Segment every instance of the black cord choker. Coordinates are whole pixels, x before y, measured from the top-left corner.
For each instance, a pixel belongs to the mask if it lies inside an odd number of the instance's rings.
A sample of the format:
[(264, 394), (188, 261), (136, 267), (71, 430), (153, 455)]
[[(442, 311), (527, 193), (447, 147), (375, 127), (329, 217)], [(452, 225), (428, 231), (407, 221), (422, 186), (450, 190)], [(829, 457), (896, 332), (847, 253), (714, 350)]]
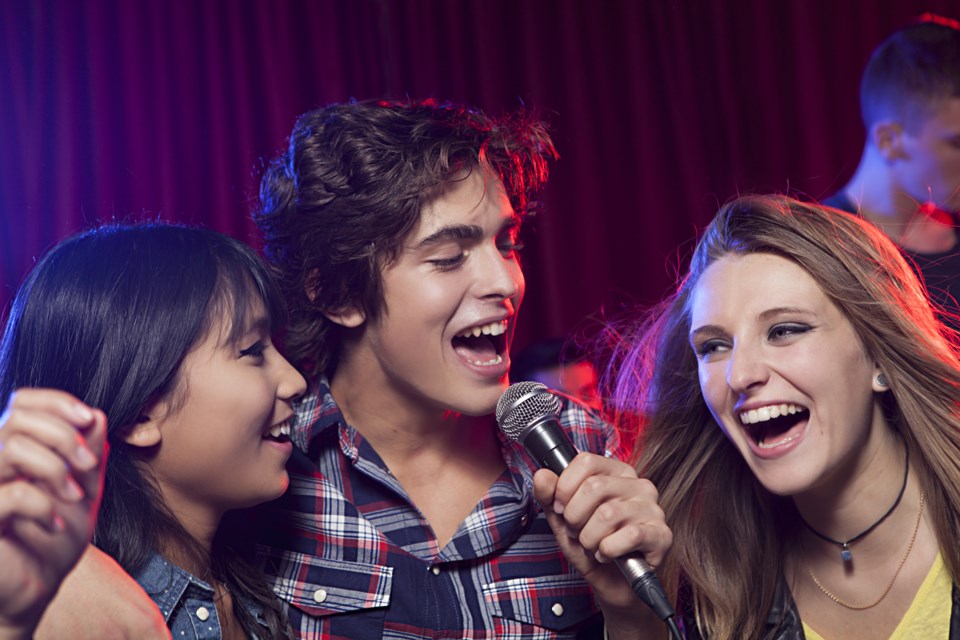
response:
[(905, 462), (905, 471), (902, 485), (898, 494), (892, 506), (875, 522), (866, 529), (846, 541), (839, 541), (831, 538), (821, 533), (808, 524), (804, 518), (798, 512), (801, 522), (814, 534), (825, 541), (841, 546), (840, 557), (843, 562), (852, 562), (852, 552), (849, 547), (855, 542), (861, 539), (871, 532), (891, 515), (900, 503), (905, 491), (907, 485), (909, 469), (909, 449), (905, 448), (906, 453)]

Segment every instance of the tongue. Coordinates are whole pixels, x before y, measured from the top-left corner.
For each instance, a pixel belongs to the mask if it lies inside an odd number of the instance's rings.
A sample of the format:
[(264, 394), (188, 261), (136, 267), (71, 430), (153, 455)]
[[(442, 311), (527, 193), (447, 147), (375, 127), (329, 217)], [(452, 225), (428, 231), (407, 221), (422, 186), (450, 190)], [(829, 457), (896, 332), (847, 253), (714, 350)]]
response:
[(453, 343), (454, 350), (459, 356), (472, 362), (474, 361), (487, 362), (496, 358), (497, 354), (497, 350), (491, 338), (485, 334), (478, 337), (462, 338), (454, 338)]
[(772, 445), (787, 439), (796, 432), (800, 430), (807, 417), (804, 413), (799, 419), (774, 419), (761, 431), (758, 444)]

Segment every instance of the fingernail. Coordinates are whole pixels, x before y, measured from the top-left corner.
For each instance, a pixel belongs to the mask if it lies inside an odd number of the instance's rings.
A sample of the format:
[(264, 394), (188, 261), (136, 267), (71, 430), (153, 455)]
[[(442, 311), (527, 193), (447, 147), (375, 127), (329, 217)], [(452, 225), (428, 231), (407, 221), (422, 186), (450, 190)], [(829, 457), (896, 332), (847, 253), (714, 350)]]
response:
[(66, 528), (65, 523), (61, 517), (57, 514), (55, 514), (53, 519), (52, 526), (53, 531), (57, 533), (63, 532)]
[(565, 507), (562, 503), (558, 501), (554, 501), (553, 505), (553, 509), (556, 514), (561, 515), (562, 515)]
[(94, 419), (94, 415), (90, 409), (84, 405), (78, 404), (72, 405), (72, 410), (77, 420), (83, 423), (89, 423)]
[(82, 490), (79, 486), (73, 479), (68, 477), (64, 487), (63, 498), (71, 502), (77, 502), (81, 500), (84, 495)]
[(96, 457), (86, 446), (78, 446), (75, 456), (75, 463), (77, 467), (82, 470), (87, 470), (91, 469), (96, 465), (98, 461)]

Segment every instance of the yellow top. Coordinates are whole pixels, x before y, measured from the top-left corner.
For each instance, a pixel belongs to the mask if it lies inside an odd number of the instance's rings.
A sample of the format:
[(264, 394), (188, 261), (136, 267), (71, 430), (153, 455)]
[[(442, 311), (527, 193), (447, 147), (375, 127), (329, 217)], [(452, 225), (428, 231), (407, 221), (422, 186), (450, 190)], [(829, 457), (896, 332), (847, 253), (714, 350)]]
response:
[[(922, 638), (948, 638), (952, 608), (952, 581), (939, 552), (932, 566), (909, 608), (890, 637), (890, 640), (906, 640)], [(804, 634), (808, 640), (827, 640), (808, 625), (803, 623)]]

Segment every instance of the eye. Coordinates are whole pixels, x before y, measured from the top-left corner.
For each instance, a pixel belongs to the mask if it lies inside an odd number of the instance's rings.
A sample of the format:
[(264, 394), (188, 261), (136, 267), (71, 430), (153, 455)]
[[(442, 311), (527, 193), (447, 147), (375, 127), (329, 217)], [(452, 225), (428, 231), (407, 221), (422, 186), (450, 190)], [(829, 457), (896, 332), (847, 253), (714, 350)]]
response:
[(709, 339), (700, 343), (694, 344), (693, 347), (695, 353), (699, 359), (706, 359), (713, 355), (726, 351), (729, 347), (725, 341), (717, 339)]
[(458, 255), (447, 258), (441, 258), (429, 260), (428, 262), (440, 270), (451, 270), (461, 265), (467, 259), (467, 252), (461, 251)]
[(768, 334), (768, 339), (772, 341), (781, 341), (793, 336), (802, 334), (810, 330), (809, 326), (803, 324), (793, 323), (778, 324), (771, 328)]
[(241, 358), (250, 356), (258, 359), (262, 359), (267, 346), (262, 340), (259, 340), (246, 348), (242, 349), (239, 353)]
[(519, 226), (513, 226), (501, 232), (497, 240), (497, 245), (498, 249), (504, 257), (508, 257), (512, 254), (524, 250), (524, 244), (518, 240)]

